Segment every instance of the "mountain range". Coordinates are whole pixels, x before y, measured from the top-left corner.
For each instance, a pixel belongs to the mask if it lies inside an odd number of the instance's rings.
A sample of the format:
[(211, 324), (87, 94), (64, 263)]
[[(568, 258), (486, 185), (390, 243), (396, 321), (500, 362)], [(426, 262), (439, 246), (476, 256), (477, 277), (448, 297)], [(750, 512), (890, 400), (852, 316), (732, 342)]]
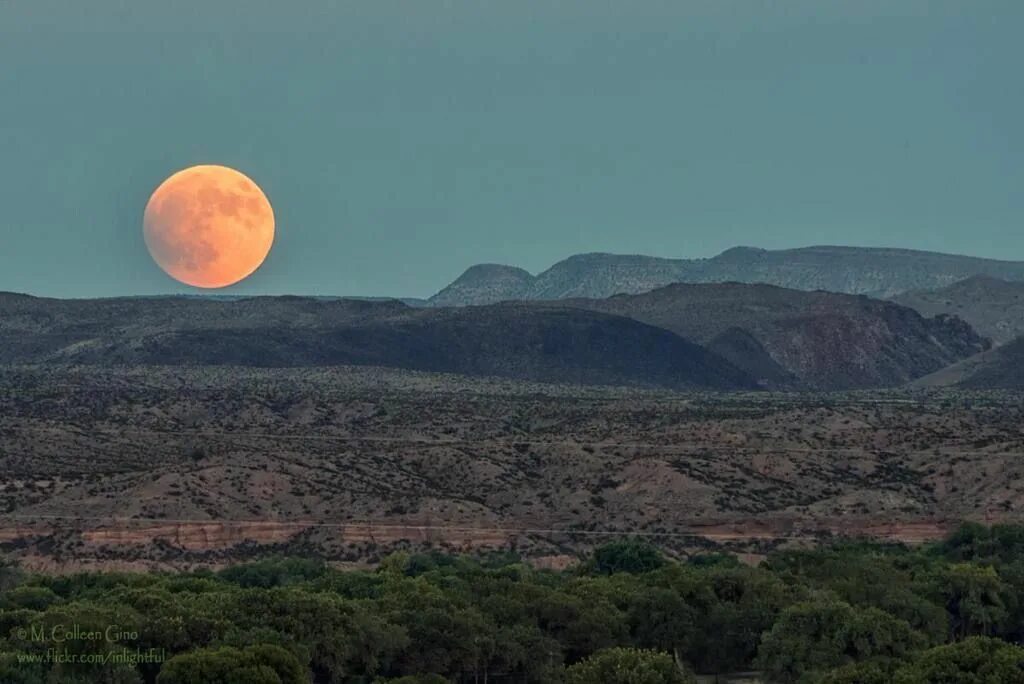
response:
[(291, 296), (219, 301), (190, 298), (59, 300), (0, 293), (0, 364), (140, 365), (298, 367), (366, 365), (560, 383), (708, 389), (756, 389), (756, 381), (718, 355), (667, 330), (625, 317), (572, 307), (509, 304), (457, 309), (416, 309), (396, 301), (324, 300)]
[(991, 345), (959, 318), (943, 315), (927, 318), (910, 308), (864, 296), (819, 291), (809, 292), (768, 285), (735, 283), (687, 284), (678, 283), (637, 295), (618, 295), (605, 299), (563, 299), (557, 303), (629, 317), (665, 329), (713, 349), (770, 387), (792, 387), (835, 390), (899, 385), (987, 349)]
[(1024, 281), (1024, 263), (904, 249), (827, 246), (814, 246), (794, 249), (770, 250), (748, 247), (734, 247), (710, 259), (671, 259), (645, 256), (596, 253), (573, 255), (535, 276), (520, 268), (493, 264), (474, 265), (427, 301), (433, 306), (456, 306), (491, 303), (510, 299), (541, 300), (581, 297), (602, 298), (622, 293), (637, 294), (677, 282), (703, 283), (728, 281), (771, 284), (798, 290), (820, 290), (885, 298), (912, 290), (928, 290), (945, 287), (972, 276), (985, 275), (1008, 281)]
[(0, 292), (0, 364), (175, 365), (224, 365), (278, 367), (374, 366), (544, 382), (691, 389), (849, 390), (905, 385), (1024, 386), (1014, 367), (1024, 351), (1024, 263), (908, 250), (846, 247), (813, 247), (772, 251), (737, 246), (711, 259), (678, 259), (602, 254), (574, 255), (535, 277), (521, 268), (477, 264), (429, 300), (326, 296), (312, 297), (173, 296), (62, 300)]
[(943, 315), (926, 318), (908, 307), (868, 297), (735, 283), (666, 286), (641, 295), (619, 295), (611, 298), (513, 302), (469, 307), (412, 307), (395, 300), (328, 299), (287, 296), (240, 299), (158, 298), (59, 300), (0, 293), (0, 363), (25, 364), (310, 367), (361, 365), (562, 383), (727, 390), (764, 388), (839, 390), (900, 385), (986, 350), (990, 344), (961, 319)]
[[(735, 249), (702, 265), (704, 277), (787, 281), (790, 287), (760, 282), (676, 282), (678, 262), (641, 257), (583, 256), (537, 277), (511, 267), (475, 267), (432, 301), (320, 296), (174, 296), (63, 300), (0, 292), (0, 407), (1, 463), (19, 485), (0, 488), (0, 506), (18, 517), (0, 535), (34, 562), (197, 563), (244, 557), (256, 548), (361, 561), (386, 549), (424, 548), (436, 542), (555, 556), (581, 542), (552, 532), (571, 528), (592, 536), (595, 520), (624, 532), (662, 533), (754, 551), (793, 535), (864, 534), (907, 541), (934, 539), (954, 520), (1013, 514), (1023, 501), (1019, 402), (1012, 392), (960, 390), (1024, 389), (1024, 282), (964, 271), (987, 267), (1014, 278), (1013, 264), (907, 252), (904, 272), (890, 251), (840, 249), (827, 259), (813, 249), (761, 254), (759, 268), (725, 267), (758, 255)], [(831, 392), (909, 387), (913, 393)], [(827, 291), (825, 287), (889, 295)]]

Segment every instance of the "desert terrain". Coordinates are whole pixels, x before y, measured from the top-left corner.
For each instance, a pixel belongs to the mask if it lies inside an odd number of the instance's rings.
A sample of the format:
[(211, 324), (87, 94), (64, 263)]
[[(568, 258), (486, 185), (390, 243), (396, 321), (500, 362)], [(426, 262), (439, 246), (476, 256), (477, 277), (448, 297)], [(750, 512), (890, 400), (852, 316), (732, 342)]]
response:
[(319, 555), (338, 563), (368, 563), (397, 548), (514, 549), (541, 565), (559, 565), (607, 539), (629, 534), (644, 536), (681, 555), (712, 546), (757, 556), (771, 549), (846, 534), (914, 542), (939, 538), (963, 520), (1017, 521), (1024, 496), (1024, 408), (1019, 393), (938, 389), (833, 393), (693, 392), (544, 384), (366, 367), (297, 368), (45, 366), (6, 366), (0, 372), (0, 535), (3, 549), (29, 567), (45, 569), (189, 567), (222, 564), (271, 553)]

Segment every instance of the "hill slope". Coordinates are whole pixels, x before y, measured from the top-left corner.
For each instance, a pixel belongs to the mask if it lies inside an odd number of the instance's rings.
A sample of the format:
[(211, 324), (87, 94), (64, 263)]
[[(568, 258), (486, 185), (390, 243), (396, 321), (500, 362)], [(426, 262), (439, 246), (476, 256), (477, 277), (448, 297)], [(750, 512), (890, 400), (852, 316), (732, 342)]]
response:
[(151, 561), (160, 568), (252, 558), (254, 553), (319, 556), (351, 562), (431, 545), (512, 550), (524, 556), (565, 554), (607, 539), (638, 533), (672, 541), (680, 549), (706, 549), (706, 540), (760, 553), (778, 542), (814, 543), (821, 533), (922, 541), (965, 519), (998, 521), (1024, 518), (1024, 405), (996, 396), (972, 398), (972, 410), (957, 393), (907, 394), (889, 392), (848, 397), (759, 393), (685, 395), (617, 388), (559, 387), (372, 368), (280, 369), (230, 367), (0, 367), (0, 497), (0, 535), (10, 556), (80, 570), (80, 564)]
[[(868, 297), (822, 292), (806, 292), (767, 285), (723, 284), (674, 284), (640, 295), (620, 295), (605, 299), (570, 299), (559, 303), (629, 317), (666, 329), (714, 349), (759, 378), (774, 374), (776, 386), (786, 384), (773, 364), (796, 377), (801, 386), (818, 389), (846, 389), (900, 385), (989, 348), (989, 344), (960, 319), (943, 316), (927, 319), (911, 309)], [(737, 331), (745, 331), (750, 337), (744, 342)]]
[(528, 294), (534, 278), (530, 273), (521, 268), (492, 264), (481, 264), (470, 267), (462, 276), (428, 300), (432, 306), (473, 305), (523, 298)]
[(277, 367), (368, 365), (550, 382), (723, 389), (755, 388), (754, 380), (722, 358), (670, 332), (627, 318), (578, 308), (520, 305), (499, 305), (453, 309), (414, 309), (395, 301), (381, 302), (344, 300), (326, 301), (295, 297), (263, 297), (234, 301), (164, 298), (159, 299), (51, 300), (0, 294), (0, 363), (51, 362), (94, 365), (231, 365)]
[(1008, 389), (1017, 390), (1024, 389), (1024, 337), (1019, 337), (1006, 344), (973, 356), (921, 378), (912, 384), (916, 387), (957, 387), (980, 390), (993, 389)]
[(765, 283), (801, 290), (821, 290), (886, 297), (907, 291), (940, 288), (975, 275), (986, 275), (1013, 281), (1024, 281), (1024, 262), (1013, 262), (903, 249), (817, 246), (796, 249), (768, 250), (738, 246), (709, 259), (669, 259), (635, 255), (583, 254), (569, 257), (535, 277), (514, 267), (475, 266), (428, 301), (443, 306), (487, 303), (510, 299), (558, 299), (576, 297), (600, 298), (622, 293), (639, 293), (677, 282), (727, 282)]
[(768, 352), (753, 334), (743, 328), (731, 327), (717, 335), (706, 344), (706, 348), (722, 357), (754, 378), (763, 386), (778, 389), (791, 389), (799, 386), (799, 380), (794, 374), (781, 366)]
[(991, 339), (997, 344), (1004, 344), (1024, 334), (1024, 282), (1010, 282), (987, 276), (974, 276), (943, 288), (932, 290), (916, 290), (898, 295), (891, 300), (910, 307), (927, 316), (946, 314), (956, 315), (969, 323), (981, 334)]

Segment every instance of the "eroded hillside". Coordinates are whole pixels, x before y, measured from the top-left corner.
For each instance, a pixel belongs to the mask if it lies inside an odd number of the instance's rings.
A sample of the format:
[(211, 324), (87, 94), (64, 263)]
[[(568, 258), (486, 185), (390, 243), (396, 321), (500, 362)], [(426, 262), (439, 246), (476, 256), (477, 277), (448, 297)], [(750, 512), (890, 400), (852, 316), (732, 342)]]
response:
[(334, 369), (7, 367), (1, 376), (0, 535), (7, 549), (37, 564), (182, 564), (217, 561), (277, 550), (322, 554), (338, 560), (366, 561), (392, 548), (433, 546), (517, 548), (534, 557), (556, 558), (618, 533), (642, 533), (679, 548), (715, 543), (749, 551), (829, 534), (863, 533), (914, 541), (937, 536), (961, 519), (1015, 519), (1024, 504), (1022, 405), (1012, 394), (903, 394), (796, 395), (755, 393), (719, 395), (555, 386), (364, 368)]

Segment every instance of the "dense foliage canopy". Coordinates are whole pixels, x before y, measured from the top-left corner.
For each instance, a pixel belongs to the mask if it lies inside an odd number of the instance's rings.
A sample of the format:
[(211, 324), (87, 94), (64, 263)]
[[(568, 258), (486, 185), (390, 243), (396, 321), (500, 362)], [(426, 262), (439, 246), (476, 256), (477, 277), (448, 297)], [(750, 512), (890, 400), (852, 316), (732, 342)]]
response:
[(600, 547), (577, 567), (559, 572), (538, 569), (507, 554), (475, 557), (395, 553), (370, 570), (340, 570), (314, 559), (271, 558), (222, 570), (147, 574), (109, 572), (54, 576), (25, 573), (8, 561), (0, 562), (0, 682), (18, 684), (89, 682), (167, 684), (202, 682), (233, 684), (513, 682), (585, 684), (681, 684), (694, 681), (694, 675), (757, 670), (767, 682), (808, 684), (1024, 683), (1024, 581), (1024, 527), (965, 525), (942, 544), (923, 547), (852, 543), (776, 552), (754, 568), (725, 555), (708, 554), (675, 561), (637, 539), (618, 540)]

